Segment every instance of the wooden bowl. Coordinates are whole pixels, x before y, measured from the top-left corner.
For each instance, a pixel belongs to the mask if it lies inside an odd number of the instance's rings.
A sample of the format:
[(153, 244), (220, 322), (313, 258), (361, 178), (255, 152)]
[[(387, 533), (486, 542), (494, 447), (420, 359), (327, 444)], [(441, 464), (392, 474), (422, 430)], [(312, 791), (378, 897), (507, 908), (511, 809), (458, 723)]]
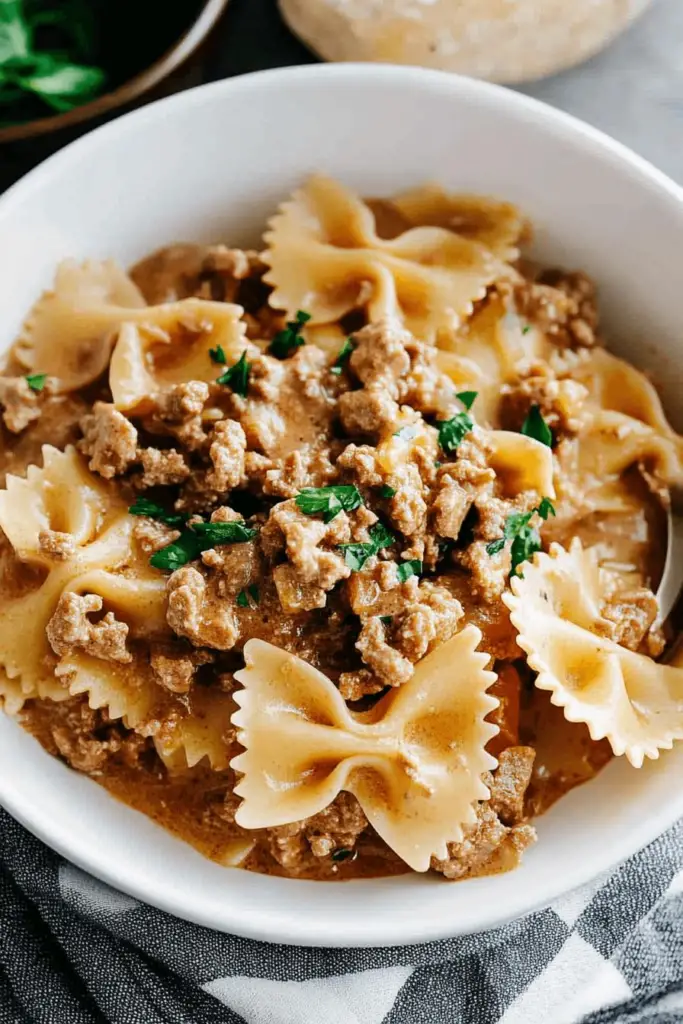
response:
[(22, 124), (0, 128), (0, 144), (35, 138), (65, 129), (72, 129), (85, 122), (97, 120), (118, 109), (126, 107), (146, 96), (155, 92), (158, 86), (181, 68), (208, 38), (220, 19), (229, 0), (206, 0), (197, 18), (178, 41), (149, 67), (110, 92), (104, 94), (67, 112), (48, 116)]

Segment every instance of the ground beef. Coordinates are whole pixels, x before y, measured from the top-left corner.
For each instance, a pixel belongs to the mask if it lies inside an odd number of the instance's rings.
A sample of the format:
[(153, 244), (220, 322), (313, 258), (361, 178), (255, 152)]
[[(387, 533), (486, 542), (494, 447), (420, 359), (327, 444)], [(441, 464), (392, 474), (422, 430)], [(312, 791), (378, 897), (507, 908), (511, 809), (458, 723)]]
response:
[(498, 757), (499, 765), (493, 776), (490, 801), (491, 808), (506, 826), (513, 826), (521, 823), (525, 820), (524, 801), (526, 791), (530, 783), (536, 754), (533, 748), (526, 746), (513, 746), (503, 750)]
[(526, 824), (515, 825), (511, 827), (505, 826), (488, 803), (482, 803), (478, 805), (476, 823), (466, 828), (465, 837), (461, 842), (448, 844), (448, 856), (444, 860), (432, 858), (431, 867), (449, 880), (457, 880), (478, 875), (508, 870), (516, 866), (524, 850), (536, 840), (535, 828)]
[(137, 459), (137, 431), (133, 424), (116, 409), (113, 404), (98, 401), (94, 404), (92, 412), (82, 418), (81, 423), (83, 437), (78, 446), (83, 453), (89, 456), (89, 468), (107, 479), (125, 473)]
[(601, 615), (610, 625), (599, 624), (600, 632), (608, 638), (632, 651), (642, 650), (651, 657), (659, 657), (665, 646), (665, 640), (660, 627), (652, 629), (659, 617), (659, 606), (656, 596), (647, 588), (639, 588), (634, 590), (618, 592), (603, 605)]
[(190, 468), (182, 454), (175, 449), (166, 449), (162, 450), (152, 447), (138, 451), (138, 460), (142, 465), (143, 473), (137, 482), (140, 487), (144, 489), (161, 486), (172, 486), (181, 483), (190, 476)]
[(355, 797), (346, 792), (341, 792), (332, 803), (320, 813), (306, 820), (268, 830), (267, 837), (269, 850), (274, 859), (293, 875), (309, 869), (315, 858), (327, 858), (336, 850), (352, 850), (358, 838), (367, 827), (367, 820)]
[(184, 566), (171, 574), (167, 584), (168, 602), (167, 623), (177, 635), (189, 639), (193, 644), (223, 651), (232, 649), (239, 636), (239, 627), (234, 608), (221, 596), (215, 577), (192, 566)]
[(189, 692), (198, 666), (213, 662), (213, 656), (210, 652), (170, 643), (154, 643), (150, 651), (150, 663), (156, 682), (174, 694), (184, 694)]
[(117, 621), (112, 612), (107, 612), (103, 618), (93, 623), (87, 616), (101, 611), (103, 607), (102, 597), (92, 594), (79, 595), (71, 591), (61, 595), (54, 613), (47, 626), (47, 637), (54, 652), (60, 656), (70, 655), (76, 650), (81, 650), (95, 657), (108, 661), (127, 663), (133, 659), (126, 646), (129, 628), (127, 624)]
[(589, 393), (587, 388), (579, 382), (568, 379), (557, 379), (546, 364), (531, 366), (528, 374), (518, 384), (504, 385), (501, 394), (500, 416), (502, 428), (519, 431), (533, 406), (537, 406), (546, 422), (556, 437), (577, 434), (585, 424), (584, 406)]
[(207, 437), (202, 416), (210, 392), (209, 385), (202, 381), (192, 381), (176, 385), (156, 397), (156, 410), (143, 421), (146, 428), (152, 433), (175, 437), (181, 445), (191, 451), (199, 450), (206, 445)]
[(157, 521), (141, 516), (136, 522), (133, 531), (133, 535), (143, 552), (150, 555), (178, 539), (181, 532)]
[(42, 530), (39, 534), (39, 546), (41, 552), (51, 558), (61, 561), (66, 560), (73, 556), (76, 550), (74, 541), (71, 534), (50, 530)]
[(245, 472), (246, 439), (243, 428), (239, 423), (228, 419), (217, 423), (211, 432), (209, 455), (213, 468), (207, 478), (207, 485), (217, 492), (224, 492), (238, 487), (243, 480)]
[(119, 765), (133, 769), (139, 769), (143, 758), (148, 757), (152, 751), (152, 741), (125, 728), (122, 723), (111, 720), (105, 711), (91, 709), (85, 698), (71, 698), (57, 705), (49, 730), (49, 738), (56, 752), (75, 769), (90, 775), (101, 775), (105, 770), (112, 771)]
[(44, 386), (38, 393), (30, 387), (25, 377), (11, 377), (0, 376), (0, 406), (2, 406), (2, 420), (9, 431), (14, 434), (20, 433), (40, 417), (44, 406), (44, 400), (51, 391), (51, 381), (46, 381)]
[(580, 272), (567, 273), (555, 270), (550, 270), (541, 274), (536, 281), (523, 279), (515, 289), (515, 301), (521, 317), (539, 328), (550, 338), (559, 344), (571, 347), (592, 347), (597, 343), (598, 315), (595, 285), (588, 276)]

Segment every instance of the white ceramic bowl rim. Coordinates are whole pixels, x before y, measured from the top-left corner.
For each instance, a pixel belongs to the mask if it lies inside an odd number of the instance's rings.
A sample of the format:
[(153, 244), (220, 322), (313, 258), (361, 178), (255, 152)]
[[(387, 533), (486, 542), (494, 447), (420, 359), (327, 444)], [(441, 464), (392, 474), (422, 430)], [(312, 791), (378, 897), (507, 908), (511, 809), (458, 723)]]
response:
[[(683, 812), (683, 800), (660, 801), (631, 833), (606, 834), (590, 859), (572, 858), (559, 873), (538, 876), (530, 892), (528, 876), (524, 884), (508, 886), (503, 906), (497, 899), (469, 900), (469, 909), (456, 917), (446, 909), (454, 887), (412, 876), (396, 880), (367, 881), (340, 886), (267, 878), (243, 877), (217, 869), (211, 877), (213, 886), (221, 876), (226, 878), (224, 901), (210, 884), (201, 895), (178, 886), (171, 892), (162, 869), (122, 872), (106, 842), (97, 849), (85, 848), (78, 834), (63, 825), (60, 815), (51, 813), (37, 792), (32, 798), (7, 772), (0, 772), (0, 802), (13, 816), (56, 851), (95, 876), (130, 895), (190, 921), (250, 938), (305, 945), (353, 946), (416, 943), (491, 928), (542, 906), (612, 867), (655, 838)], [(0, 199), (0, 225), (15, 206), (24, 206), (57, 174), (65, 174), (93, 156), (103, 144), (107, 146), (134, 130), (183, 110), (199, 108), (219, 96), (232, 105), (248, 102), (258, 93), (282, 90), (305, 83), (310, 90), (334, 82), (343, 83), (414, 85), (415, 90), (430, 92), (508, 114), (517, 121), (532, 121), (548, 135), (559, 136), (613, 166), (640, 186), (670, 199), (671, 213), (683, 222), (683, 190), (647, 162), (593, 128), (521, 94), (481, 82), (418, 69), (378, 65), (337, 65), (310, 66), (269, 71), (209, 84), (163, 100), (125, 116), (81, 138), (28, 174)], [(358, 917), (339, 926), (334, 919), (344, 901), (357, 901), (351, 890), (358, 890)], [(258, 884), (261, 895), (246, 912), (237, 895), (237, 886), (247, 889)], [(382, 892), (403, 901), (401, 914), (392, 915)], [(487, 878), (459, 883), (487, 895)], [(308, 909), (300, 914), (296, 906), (304, 894)], [(49, 759), (55, 770), (68, 771)], [(310, 908), (317, 903), (319, 914)]]

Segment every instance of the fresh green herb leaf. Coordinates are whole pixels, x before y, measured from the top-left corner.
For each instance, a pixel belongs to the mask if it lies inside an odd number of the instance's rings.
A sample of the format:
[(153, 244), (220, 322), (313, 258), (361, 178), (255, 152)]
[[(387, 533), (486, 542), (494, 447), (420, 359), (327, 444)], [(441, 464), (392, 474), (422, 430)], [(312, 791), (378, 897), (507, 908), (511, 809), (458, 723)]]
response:
[(400, 582), (404, 582), (411, 577), (422, 573), (423, 569), (422, 561), (417, 559), (401, 563), (397, 567), (397, 575)]
[(368, 560), (382, 549), (390, 546), (395, 540), (394, 534), (381, 523), (377, 523), (368, 531), (372, 541), (368, 543), (354, 543), (338, 545), (344, 553), (345, 563), (352, 571), (360, 571)]
[(349, 336), (345, 341), (330, 371), (333, 374), (339, 376), (342, 372), (352, 353), (355, 347), (355, 344)]
[(331, 857), (334, 862), (342, 862), (348, 860), (355, 860), (357, 856), (357, 850), (346, 848), (338, 848), (332, 852)]
[(29, 56), (32, 43), (29, 23), (25, 19), (23, 8), (23, 0), (1, 0), (0, 5), (0, 65)]
[(380, 620), (383, 624), (387, 625), (392, 623), (393, 621), (393, 616), (391, 615), (383, 615), (385, 616), (380, 616)]
[(556, 513), (555, 509), (549, 498), (544, 497), (540, 503), (537, 509), (538, 514), (543, 520), (547, 520), (551, 516), (555, 517)]
[(492, 556), (502, 551), (507, 541), (512, 541), (510, 550), (511, 556), (511, 575), (517, 574), (519, 565), (531, 558), (535, 553), (541, 550), (541, 540), (537, 529), (531, 526), (530, 522), (534, 514), (538, 514), (541, 519), (546, 520), (551, 515), (556, 515), (555, 510), (549, 498), (543, 498), (539, 506), (526, 513), (514, 513), (508, 516), (504, 524), (503, 537), (488, 544), (486, 548), (487, 553)]
[(408, 425), (394, 432), (393, 436), (394, 436), (406, 441), (414, 439), (417, 435), (418, 432), (416, 426)]
[(214, 348), (210, 348), (209, 353), (211, 360), (215, 363), (221, 365), (225, 365), (227, 361), (225, 352), (222, 346), (219, 344)]
[(301, 336), (301, 332), (306, 323), (311, 319), (311, 314), (301, 311), (297, 311), (294, 321), (289, 321), (284, 329), (274, 337), (269, 348), (270, 353), (277, 358), (285, 359), (297, 348), (305, 344), (304, 340)]
[(258, 605), (259, 601), (259, 589), (255, 584), (251, 584), (247, 588), (240, 591), (236, 599), (236, 604), (240, 607), (249, 608), (253, 605)]
[(155, 568), (173, 571), (195, 559), (204, 551), (219, 545), (245, 542), (252, 539), (257, 533), (256, 529), (248, 528), (243, 521), (207, 523), (200, 522), (192, 524), (183, 530), (179, 539), (151, 555), (150, 564)]
[(183, 531), (177, 540), (156, 552), (150, 557), (150, 565), (161, 570), (174, 571), (199, 557), (203, 549), (199, 538), (193, 530), (189, 528)]
[(243, 397), (247, 396), (250, 371), (250, 365), (247, 360), (247, 354), (246, 349), (235, 364), (218, 377), (216, 383), (228, 386), (234, 393)]
[(208, 523), (200, 522), (191, 524), (190, 528), (199, 538), (203, 545), (202, 551), (216, 546), (226, 544), (243, 543), (253, 539), (257, 535), (257, 530), (246, 526), (244, 520), (236, 520), (228, 522), (218, 522)]
[(96, 95), (101, 89), (105, 80), (104, 72), (99, 68), (67, 62), (55, 56), (45, 54), (36, 56), (36, 70), (30, 74), (23, 74), (17, 82), (25, 89), (38, 95), (45, 102), (59, 112), (70, 110)]
[(478, 396), (478, 392), (474, 391), (465, 391), (457, 393), (456, 397), (460, 400), (467, 410), (471, 409), (474, 402)]
[(37, 393), (41, 392), (44, 389), (48, 374), (44, 373), (38, 373), (25, 376), (29, 388), (33, 391)]
[(396, 490), (392, 487), (388, 485), (383, 485), (380, 490), (380, 496), (387, 499), (392, 498), (396, 495)]
[(330, 523), (342, 510), (352, 511), (360, 507), (363, 502), (363, 497), (354, 485), (332, 485), (327, 487), (315, 488), (306, 488), (300, 491), (296, 498), (297, 507), (306, 515), (313, 515), (323, 512), (323, 519), (325, 523)]
[(137, 516), (142, 516), (151, 518), (172, 527), (177, 527), (185, 525), (189, 517), (187, 513), (169, 513), (161, 506), (143, 497), (137, 497), (135, 502), (128, 510), (130, 514)]
[(539, 405), (533, 405), (530, 410), (521, 429), (521, 433), (536, 440), (549, 447), (552, 447), (553, 439), (552, 432), (543, 418)]
[(434, 468), (438, 469), (439, 468), (444, 464), (440, 461), (435, 459), (434, 464)]
[(523, 335), (527, 335), (531, 330), (531, 325), (527, 324), (522, 328), (522, 333)]
[(466, 435), (473, 429), (474, 423), (470, 416), (466, 412), (455, 414), (457, 415), (446, 421), (437, 422), (439, 433), (439, 443), (444, 452), (451, 454), (456, 451), (458, 447)]

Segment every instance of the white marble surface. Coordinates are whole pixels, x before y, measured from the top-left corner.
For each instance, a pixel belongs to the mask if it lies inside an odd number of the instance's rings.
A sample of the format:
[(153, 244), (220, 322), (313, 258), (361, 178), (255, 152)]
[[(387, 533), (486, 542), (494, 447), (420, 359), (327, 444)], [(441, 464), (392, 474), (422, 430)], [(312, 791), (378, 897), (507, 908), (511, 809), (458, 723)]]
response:
[(583, 65), (549, 79), (522, 87), (522, 91), (563, 109), (598, 127), (634, 149), (683, 185), (683, 0), (655, 0), (654, 6), (602, 53)]

